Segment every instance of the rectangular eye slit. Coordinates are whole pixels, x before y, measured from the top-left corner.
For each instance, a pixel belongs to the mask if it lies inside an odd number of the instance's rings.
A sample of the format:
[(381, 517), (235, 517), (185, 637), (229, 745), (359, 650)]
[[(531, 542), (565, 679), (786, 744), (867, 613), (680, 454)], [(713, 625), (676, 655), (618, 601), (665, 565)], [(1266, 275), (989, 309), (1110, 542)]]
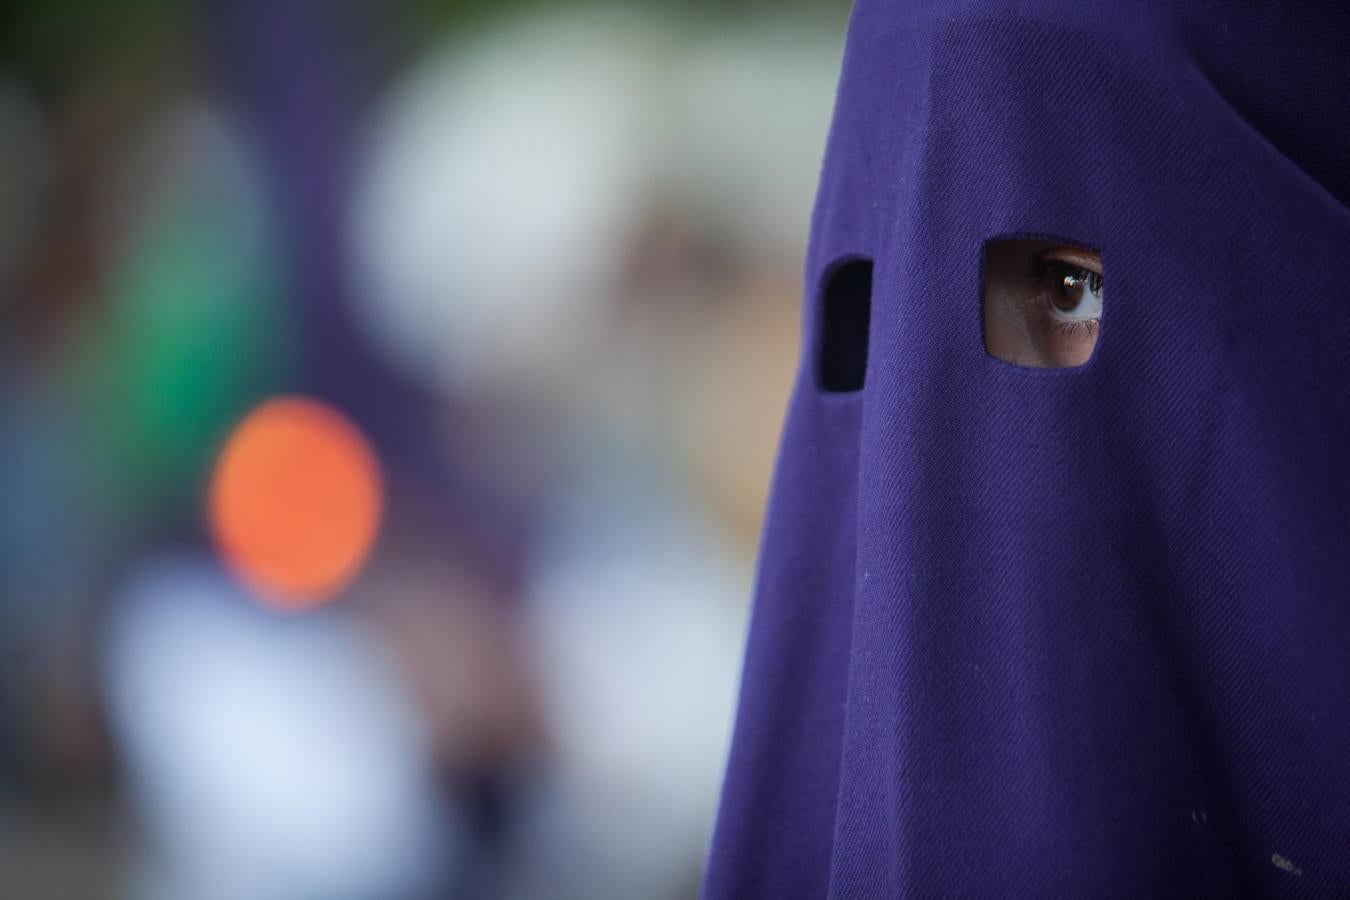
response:
[(818, 382), (821, 390), (830, 393), (848, 393), (860, 391), (864, 386), (868, 356), (873, 269), (873, 263), (870, 259), (856, 258), (835, 263), (829, 270), (822, 290), (820, 333), (817, 364)]
[(1012, 236), (988, 240), (983, 247), (982, 296), (984, 346), (989, 356), (1024, 369), (1077, 369), (1087, 365), (1094, 355), (1104, 315), (1105, 283), (1101, 253), (1077, 243), (1040, 236)]

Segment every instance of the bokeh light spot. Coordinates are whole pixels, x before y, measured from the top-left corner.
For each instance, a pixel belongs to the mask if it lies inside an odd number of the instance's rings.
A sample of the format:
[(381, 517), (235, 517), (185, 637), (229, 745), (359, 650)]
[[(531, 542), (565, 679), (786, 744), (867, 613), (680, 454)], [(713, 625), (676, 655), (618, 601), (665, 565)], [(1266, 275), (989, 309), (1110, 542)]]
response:
[(337, 410), (315, 401), (294, 396), (269, 400), (250, 413), (231, 434), (219, 458), (210, 487), (208, 514), (216, 545), (229, 568), (267, 602), (286, 609), (304, 609), (330, 600), (357, 574), (368, 556), (378, 529), (382, 505), (382, 484), (376, 453), (357, 427)]

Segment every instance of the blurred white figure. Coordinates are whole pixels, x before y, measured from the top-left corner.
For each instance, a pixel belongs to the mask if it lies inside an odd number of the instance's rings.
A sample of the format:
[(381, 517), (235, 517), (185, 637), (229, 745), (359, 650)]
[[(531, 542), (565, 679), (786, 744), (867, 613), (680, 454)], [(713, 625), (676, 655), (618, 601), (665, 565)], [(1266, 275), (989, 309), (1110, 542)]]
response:
[(471, 44), (451, 45), (413, 69), (396, 87), (376, 118), (352, 209), (351, 236), (365, 325), (393, 362), (460, 394), (527, 382), (536, 390), (577, 365), (577, 357), (596, 350), (595, 340), (620, 300), (618, 282), (635, 244), (635, 231), (652, 213), (677, 215), (739, 255), (800, 257), (831, 107), (843, 31), (814, 20), (702, 30), (616, 8), (516, 20)]
[[(787, 268), (792, 286), (783, 306), (795, 323), (797, 273), (830, 112), (842, 38), (840, 23), (697, 25), (587, 8), (584, 12), (515, 21), (469, 45), (453, 46), (411, 71), (376, 118), (352, 212), (351, 231), (364, 323), (389, 360), (460, 401), (511, 420), (482, 441), (492, 447), (482, 480), (519, 484), (536, 456), (547, 457), (549, 477), (530, 480), (546, 528), (532, 561), (524, 610), (555, 757), (526, 814), (515, 826), (505, 897), (680, 897), (692, 895), (714, 813), (730, 730), (749, 587), (749, 562), (712, 507), (675, 430), (690, 423), (730, 422), (720, 442), (743, 445), (756, 426), (775, 436), (795, 353), (765, 354), (763, 331), (744, 327), (756, 350), (717, 337), (730, 324), (725, 272), (691, 271), (709, 257), (740, 274)], [(710, 413), (718, 377), (742, 374), (709, 352), (762, 368), (782, 363), (783, 399), (754, 385), (720, 385), (722, 396), (743, 397), (756, 414), (739, 416), (735, 402)], [(678, 235), (653, 249), (664, 284), (632, 277), (643, 228)], [(528, 446), (514, 467), (513, 442)], [(694, 432), (688, 444), (712, 443)], [(765, 405), (774, 424), (760, 425)]]
[(607, 467), (575, 485), (575, 492), (556, 509), (530, 580), (526, 617), (557, 752), (557, 784), (539, 809), (537, 845), (554, 858), (554, 897), (680, 897), (692, 895), (713, 820), (730, 733), (743, 638), (743, 597), (749, 586), (745, 565), (730, 555), (711, 518), (669, 492), (675, 486), (609, 457)]
[(404, 692), (373, 644), (356, 625), (333, 613), (283, 619), (257, 608), (206, 560), (187, 558), (148, 565), (124, 590), (106, 632), (105, 672), (112, 728), (127, 765), (135, 804), (147, 830), (147, 860), (132, 896), (157, 900), (312, 900), (318, 898), (429, 897), (453, 862), (456, 839), (436, 798), (425, 736)]
[(471, 45), (451, 47), (417, 67), (396, 90), (377, 120), (353, 211), (353, 244), (369, 333), (388, 348), (390, 360), (460, 391), (555, 377), (592, 335), (607, 307), (625, 243), (644, 156), (641, 122), (654, 64), (652, 29), (620, 15), (528, 20)]

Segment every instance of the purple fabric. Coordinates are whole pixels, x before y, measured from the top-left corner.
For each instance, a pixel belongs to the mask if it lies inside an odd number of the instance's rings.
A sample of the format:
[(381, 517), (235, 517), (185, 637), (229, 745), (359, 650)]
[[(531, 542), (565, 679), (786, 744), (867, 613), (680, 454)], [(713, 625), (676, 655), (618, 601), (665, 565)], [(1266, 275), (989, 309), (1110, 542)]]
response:
[[(807, 340), (785, 431), (762, 553), (737, 724), (705, 888), (707, 897), (1350, 897), (1350, 129), (1350, 6), (1342, 2), (861, 1), (854, 12), (807, 264)], [(1100, 338), (1092, 362), (1078, 369), (1023, 369), (989, 357), (981, 340), (980, 250), (989, 238), (1041, 235), (1101, 250), (1108, 285)], [(875, 261), (867, 383), (856, 393), (826, 393), (817, 385), (821, 287), (834, 264), (861, 256)]]

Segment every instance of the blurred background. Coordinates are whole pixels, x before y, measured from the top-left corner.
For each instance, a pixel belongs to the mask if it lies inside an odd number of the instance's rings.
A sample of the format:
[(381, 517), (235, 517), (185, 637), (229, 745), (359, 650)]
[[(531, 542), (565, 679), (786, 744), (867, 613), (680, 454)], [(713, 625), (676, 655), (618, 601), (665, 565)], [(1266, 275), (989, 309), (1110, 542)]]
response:
[(676, 898), (695, 897), (729, 738), (756, 543), (779, 429), (797, 360), (802, 255), (843, 40), (846, 4), (695, 0), (607, 5), (489, 0), (124, 0), (10, 0), (0, 8), (0, 729), (0, 897), (255, 900), (478, 897)]

